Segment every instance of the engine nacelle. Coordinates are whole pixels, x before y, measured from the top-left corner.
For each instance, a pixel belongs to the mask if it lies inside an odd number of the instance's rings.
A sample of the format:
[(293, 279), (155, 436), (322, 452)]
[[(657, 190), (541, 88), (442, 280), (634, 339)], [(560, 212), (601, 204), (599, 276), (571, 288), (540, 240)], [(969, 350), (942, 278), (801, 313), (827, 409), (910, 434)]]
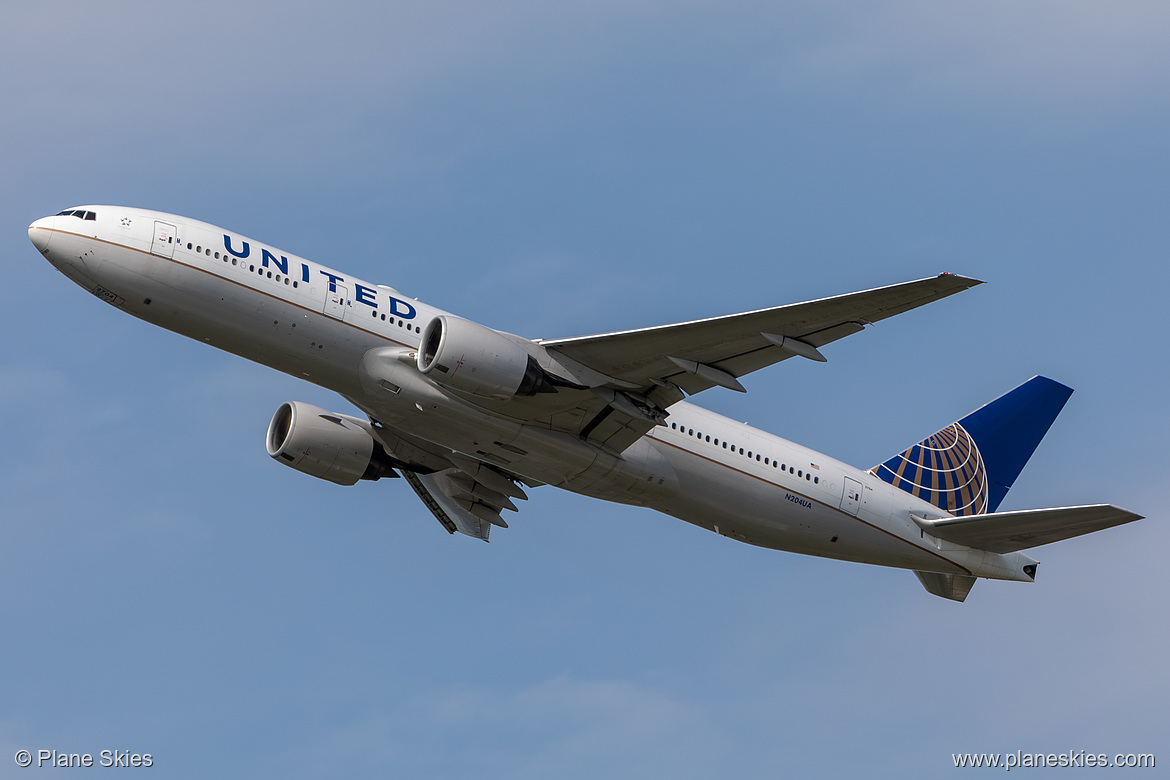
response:
[(363, 420), (333, 413), (309, 404), (294, 401), (282, 404), (271, 419), (267, 434), (267, 453), (279, 462), (304, 473), (342, 485), (354, 485), (359, 479), (376, 480), (384, 476), (397, 476), (393, 470), (394, 463), (379, 442), (375, 441)]
[(417, 356), (417, 366), (420, 372), (442, 385), (474, 395), (494, 399), (506, 399), (516, 396), (529, 396), (543, 392), (556, 392), (555, 388), (537, 362), (525, 349), (499, 332), (462, 318), (440, 315), (430, 321), (423, 332)]

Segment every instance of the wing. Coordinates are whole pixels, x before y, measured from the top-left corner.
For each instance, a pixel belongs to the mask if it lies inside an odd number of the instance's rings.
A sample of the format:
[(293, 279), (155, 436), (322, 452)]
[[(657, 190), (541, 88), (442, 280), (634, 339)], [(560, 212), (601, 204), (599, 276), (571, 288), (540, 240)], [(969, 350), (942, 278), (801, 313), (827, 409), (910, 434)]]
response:
[(638, 388), (652, 388), (669, 382), (691, 395), (716, 385), (744, 391), (737, 378), (795, 355), (824, 361), (818, 348), (861, 330), (864, 326), (951, 295), (982, 283), (976, 279), (945, 273), (935, 277), (838, 296), (738, 314), (669, 325), (590, 336), (539, 341), (545, 346), (605, 375)]
[(550, 353), (595, 373), (593, 378), (571, 370), (567, 372), (592, 389), (587, 393), (563, 394), (574, 399), (574, 408), (558, 410), (542, 421), (554, 429), (567, 431), (619, 453), (665, 419), (666, 409), (684, 397), (717, 385), (744, 392), (738, 377), (796, 355), (819, 361), (825, 360), (819, 348), (879, 321), (983, 283), (976, 279), (944, 273), (939, 276), (823, 299), (697, 321), (599, 335), (562, 339), (538, 340)]
[(1141, 519), (1141, 516), (1112, 505), (1096, 505), (1003, 512), (930, 521), (917, 518), (915, 520), (926, 532), (942, 539), (975, 548), (1000, 553), (1014, 552), (1070, 538)]
[[(738, 377), (796, 355), (823, 361), (819, 348), (876, 322), (983, 283), (978, 280), (951, 274), (823, 299), (697, 321), (578, 338), (537, 340), (545, 349), (544, 367), (556, 380), (557, 391), (524, 398), (476, 401), (486, 409), (511, 418), (569, 433), (616, 454), (623, 451), (665, 419), (669, 407), (685, 397), (718, 385), (744, 391)], [(507, 468), (524, 455), (505, 448), (493, 454), (492, 461)]]
[[(517, 510), (509, 497), (495, 488), (503, 486), (496, 481), (506, 479), (493, 472), (490, 480), (485, 472), (481, 479), (458, 467), (429, 474), (422, 474), (404, 470), (403, 475), (431, 512), (450, 533), (459, 532), (488, 542), (491, 526), (508, 527), (501, 515), (502, 509)], [(524, 499), (524, 493), (512, 484), (511, 494)], [(484, 481), (490, 482), (496, 487), (489, 487)], [(476, 471), (481, 467), (476, 463)], [(486, 473), (488, 467), (482, 466)]]

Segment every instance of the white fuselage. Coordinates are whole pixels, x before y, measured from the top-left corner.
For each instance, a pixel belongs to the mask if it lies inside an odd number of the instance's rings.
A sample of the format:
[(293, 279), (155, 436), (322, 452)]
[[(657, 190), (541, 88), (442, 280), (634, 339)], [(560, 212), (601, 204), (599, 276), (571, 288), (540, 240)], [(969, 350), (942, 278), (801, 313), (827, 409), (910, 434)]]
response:
[(925, 534), (911, 516), (930, 519), (948, 516), (937, 508), (864, 472), (801, 446), (682, 401), (669, 408), (669, 419), (619, 455), (571, 435), (510, 418), (465, 396), (449, 392), (404, 363), (396, 362), (395, 392), (382, 392), (363, 379), (362, 360), (379, 346), (417, 350), (424, 324), (443, 312), (391, 289), (364, 281), (212, 225), (169, 214), (111, 206), (89, 206), (94, 218), (63, 216), (43, 218), (29, 227), (34, 244), (60, 271), (85, 288), (136, 317), (338, 392), (387, 426), (447, 450), (507, 463), (507, 469), (525, 478), (607, 500), (646, 506), (737, 540), (773, 549), (910, 569), (1019, 580), (1021, 567), (1033, 560), (1020, 553), (1001, 555), (944, 542)]

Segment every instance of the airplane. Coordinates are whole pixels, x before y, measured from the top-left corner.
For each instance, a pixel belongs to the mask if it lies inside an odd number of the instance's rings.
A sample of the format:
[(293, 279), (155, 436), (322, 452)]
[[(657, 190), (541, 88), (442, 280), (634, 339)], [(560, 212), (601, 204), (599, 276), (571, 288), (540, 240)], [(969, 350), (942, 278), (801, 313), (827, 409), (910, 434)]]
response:
[(978, 578), (1033, 582), (1039, 564), (1023, 551), (1142, 518), (1111, 504), (1001, 511), (999, 506), (1073, 390), (1039, 375), (870, 469), (861, 469), (694, 405), (685, 399), (716, 386), (744, 393), (743, 376), (786, 359), (825, 361), (822, 348), (879, 321), (982, 284), (979, 280), (949, 273), (868, 290), (719, 317), (580, 337), (526, 339), (439, 310), (387, 286), (370, 283), (220, 227), (172, 214), (118, 206), (89, 204), (36, 220), (27, 229), (33, 246), (64, 275), (105, 302), (140, 319), (337, 392), (366, 416), (361, 418), (290, 400), (277, 409), (267, 430), (266, 452), (282, 465), (340, 485), (402, 476), (445, 530), (485, 540), (530, 489), (548, 484), (597, 499), (650, 508), (735, 540), (764, 548), (912, 570), (929, 593), (962, 602)]

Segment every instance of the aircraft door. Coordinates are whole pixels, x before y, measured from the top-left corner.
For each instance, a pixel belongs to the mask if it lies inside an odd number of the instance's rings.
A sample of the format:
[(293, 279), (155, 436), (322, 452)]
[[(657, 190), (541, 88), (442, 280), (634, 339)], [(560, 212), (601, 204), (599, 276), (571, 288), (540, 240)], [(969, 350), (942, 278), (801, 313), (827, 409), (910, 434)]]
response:
[(347, 288), (342, 285), (335, 285), (335, 291), (326, 291), (325, 313), (337, 319), (344, 319), (346, 308), (348, 304), (348, 295)]
[(859, 481), (845, 476), (843, 496), (840, 507), (851, 514), (857, 515), (859, 511), (861, 503), (863, 486)]
[(177, 228), (173, 225), (159, 221), (155, 221), (154, 234), (151, 250), (152, 253), (161, 257), (172, 258), (174, 250), (177, 232)]

